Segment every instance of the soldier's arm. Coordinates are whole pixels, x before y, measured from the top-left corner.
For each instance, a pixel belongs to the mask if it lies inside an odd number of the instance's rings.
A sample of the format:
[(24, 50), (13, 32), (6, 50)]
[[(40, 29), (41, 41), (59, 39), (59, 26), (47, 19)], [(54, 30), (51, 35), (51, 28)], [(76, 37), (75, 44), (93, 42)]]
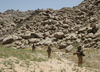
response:
[(73, 55), (78, 54), (80, 54), (80, 52), (74, 52)]

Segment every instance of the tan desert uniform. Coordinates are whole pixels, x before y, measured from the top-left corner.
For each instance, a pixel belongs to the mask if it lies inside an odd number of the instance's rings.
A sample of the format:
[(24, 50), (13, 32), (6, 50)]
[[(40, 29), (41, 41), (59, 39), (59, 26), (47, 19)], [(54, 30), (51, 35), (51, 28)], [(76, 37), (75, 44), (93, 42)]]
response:
[(35, 47), (33, 43), (32, 48), (32, 53), (34, 49), (35, 52)]
[(52, 51), (49, 45), (47, 50), (48, 56), (49, 59), (51, 55), (51, 51)]
[(79, 46), (77, 51), (73, 53), (73, 55), (77, 54), (78, 60), (78, 64), (79, 66), (82, 65), (83, 61), (83, 56), (85, 56), (82, 50), (81, 51), (81, 46)]

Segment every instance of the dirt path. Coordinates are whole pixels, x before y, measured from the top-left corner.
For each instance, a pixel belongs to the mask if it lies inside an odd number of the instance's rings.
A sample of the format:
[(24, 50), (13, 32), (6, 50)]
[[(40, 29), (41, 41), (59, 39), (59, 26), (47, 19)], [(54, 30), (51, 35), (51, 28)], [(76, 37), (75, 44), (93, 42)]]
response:
[[(71, 70), (73, 71), (71, 72), (100, 72), (97, 70), (92, 68), (80, 67), (72, 61), (67, 60), (64, 56), (65, 52), (55, 52), (61, 60), (65, 63), (66, 63), (66, 66)], [(70, 65), (70, 66), (69, 67), (69, 65)]]

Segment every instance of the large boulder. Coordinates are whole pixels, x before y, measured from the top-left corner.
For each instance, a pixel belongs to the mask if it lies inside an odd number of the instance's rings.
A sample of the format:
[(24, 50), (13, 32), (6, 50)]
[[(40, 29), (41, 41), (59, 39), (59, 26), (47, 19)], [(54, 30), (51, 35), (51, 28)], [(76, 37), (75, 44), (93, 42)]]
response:
[(44, 45), (52, 45), (52, 41), (49, 37), (46, 37), (45, 41), (44, 39)]
[(39, 42), (39, 39), (35, 38), (30, 39), (29, 40), (28, 39), (29, 43), (34, 43)]
[(57, 32), (53, 35), (54, 37), (59, 39), (60, 38), (64, 38), (64, 33), (62, 32)]
[(66, 52), (68, 52), (72, 50), (74, 48), (72, 47), (74, 46), (70, 45), (66, 48)]
[(13, 42), (14, 40), (12, 36), (7, 36), (9, 37), (4, 38), (2, 42), (2, 44), (9, 44)]

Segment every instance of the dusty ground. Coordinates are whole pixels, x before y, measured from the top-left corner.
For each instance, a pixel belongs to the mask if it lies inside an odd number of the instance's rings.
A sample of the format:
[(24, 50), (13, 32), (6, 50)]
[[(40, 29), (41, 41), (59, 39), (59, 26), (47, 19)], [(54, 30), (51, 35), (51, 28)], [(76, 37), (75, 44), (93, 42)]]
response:
[[(64, 50), (61, 50), (61, 53), (60, 51), (55, 49), (54, 47), (53, 49), (52, 58), (47, 58), (47, 55), (43, 56), (45, 55), (39, 54), (38, 58), (39, 57), (43, 57), (42, 58), (46, 57), (47, 60), (45, 61), (40, 61), (42, 62), (36, 61), (31, 61), (27, 59), (28, 60), (21, 60), (16, 57), (11, 57), (13, 56), (6, 58), (0, 58), (0, 72), (99, 72), (98, 69), (83, 67), (85, 66), (81, 67), (77, 66), (77, 62), (75, 61), (77, 61), (77, 57), (76, 56), (72, 56), (74, 57), (74, 61), (73, 58), (72, 59), (70, 55), (72, 54), (70, 53), (64, 53)], [(39, 47), (35, 50), (41, 50), (46, 51), (47, 48), (44, 48), (44, 49), (40, 47)], [(26, 50), (31, 50), (31, 48), (27, 48)], [(34, 52), (32, 53), (28, 53), (30, 54), (34, 54)], [(68, 55), (69, 57), (71, 58), (67, 59)]]

